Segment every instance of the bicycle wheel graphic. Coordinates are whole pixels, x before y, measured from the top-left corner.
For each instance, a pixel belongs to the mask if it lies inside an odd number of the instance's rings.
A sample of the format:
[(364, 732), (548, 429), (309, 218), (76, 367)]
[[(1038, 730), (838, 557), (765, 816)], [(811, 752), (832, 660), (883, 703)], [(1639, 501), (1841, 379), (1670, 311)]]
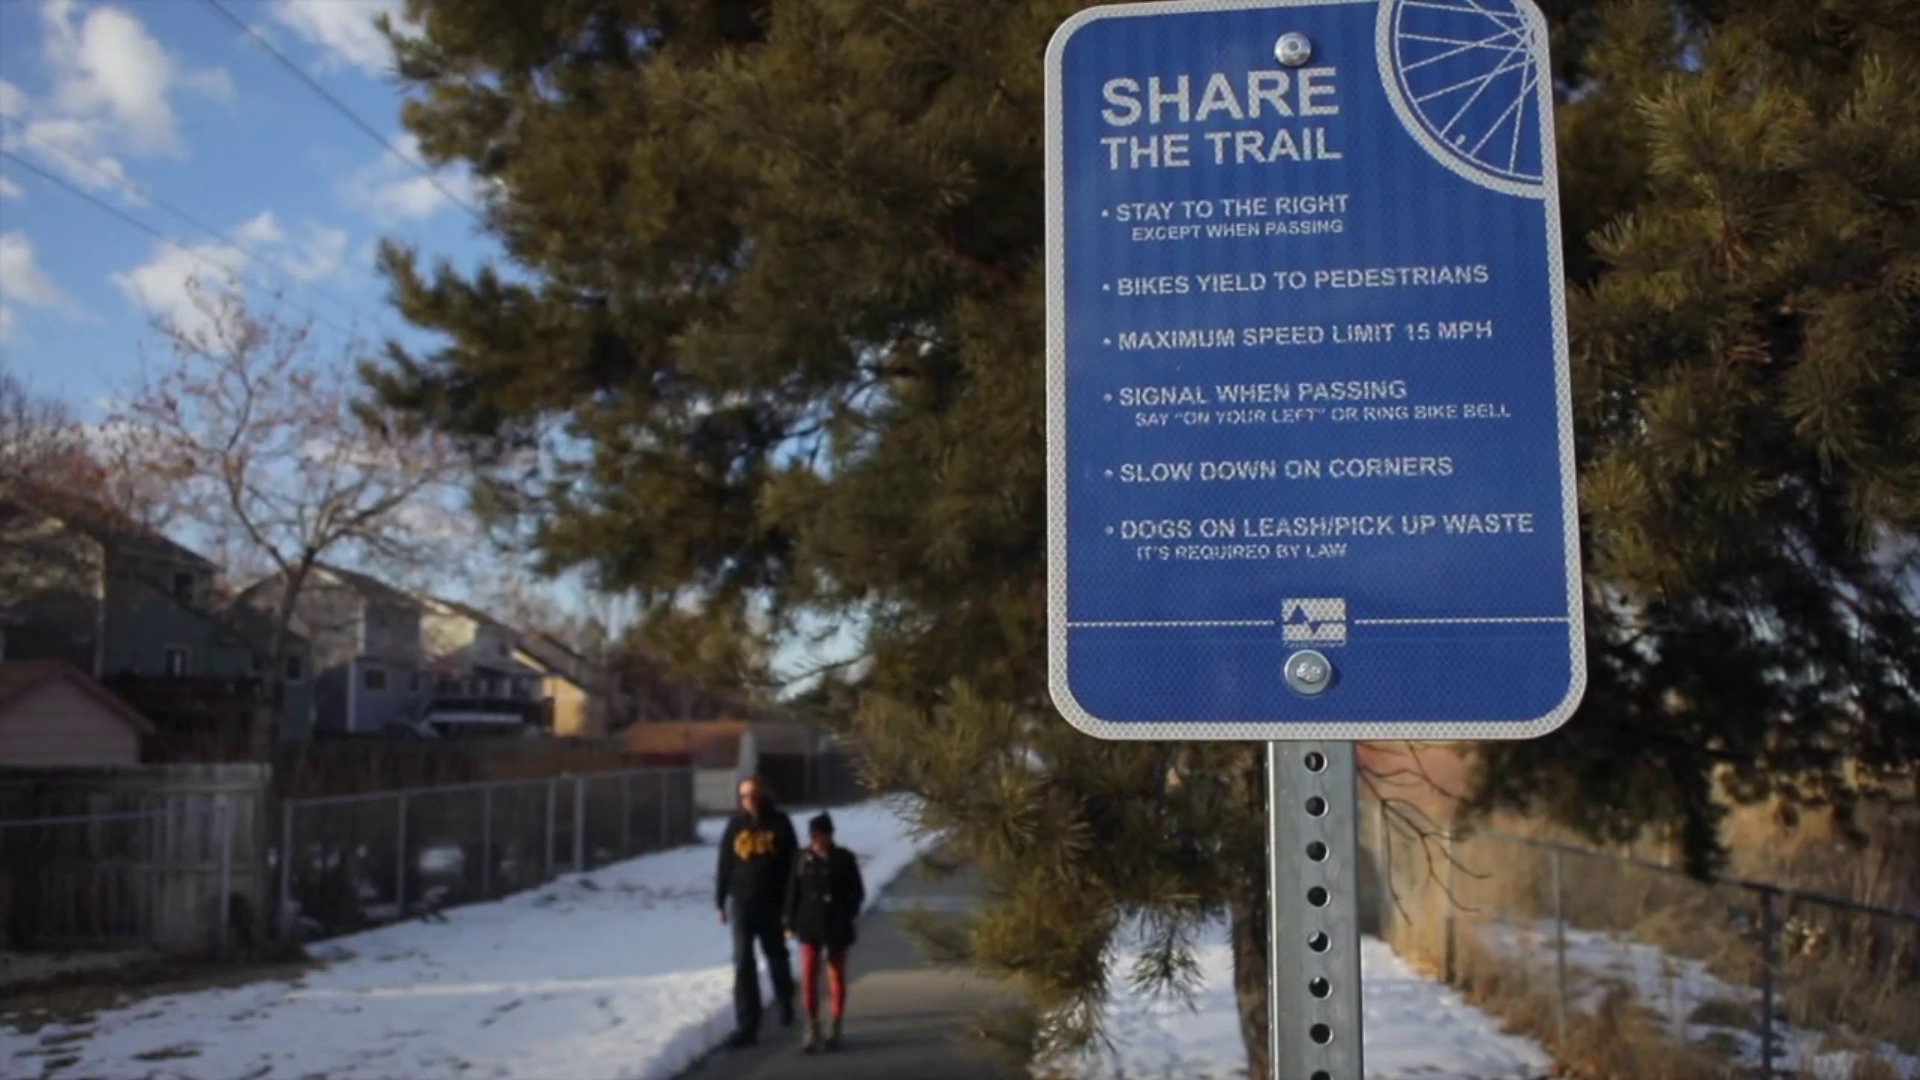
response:
[(1543, 81), (1546, 77), (1545, 27), (1524, 0), (1390, 0), (1381, 7), (1379, 30), (1382, 74), (1403, 122), (1434, 156), (1456, 172), (1483, 185), (1515, 194), (1536, 195), (1544, 192), (1548, 168), (1543, 139)]

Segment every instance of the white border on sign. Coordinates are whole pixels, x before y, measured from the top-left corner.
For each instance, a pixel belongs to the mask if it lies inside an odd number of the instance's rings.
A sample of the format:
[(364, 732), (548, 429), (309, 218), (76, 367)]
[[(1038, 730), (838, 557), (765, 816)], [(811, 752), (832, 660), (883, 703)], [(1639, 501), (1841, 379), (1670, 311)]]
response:
[[(1551, 88), (1551, 79), (1540, 79), (1537, 92), (1544, 175), (1539, 191), (1510, 192), (1517, 197), (1537, 198), (1545, 216), (1559, 434), (1571, 676), (1566, 699), (1545, 715), (1527, 722), (1387, 723), (1356, 721), (1223, 723), (1191, 721), (1157, 723), (1109, 721), (1089, 713), (1073, 696), (1068, 677), (1068, 544), (1067, 533), (1065, 235), (1063, 58), (1071, 36), (1092, 22), (1105, 19), (1225, 11), (1279, 9), (1379, 2), (1383, 10), (1395, 7), (1401, 0), (1165, 0), (1084, 9), (1062, 23), (1047, 48), (1045, 117), (1047, 325), (1048, 601), (1049, 689), (1056, 709), (1082, 733), (1109, 740), (1220, 740), (1295, 741), (1430, 740), (1492, 741), (1536, 738), (1562, 726), (1580, 704), (1587, 682), (1570, 371)], [(1548, 68), (1546, 20), (1532, 0), (1513, 0), (1532, 25), (1541, 71)], [(1394, 87), (1384, 88), (1400, 119), (1426, 151), (1457, 172), (1450, 155), (1435, 154), (1418, 123), (1405, 114)], [(1277, 659), (1274, 678), (1283, 678)]]

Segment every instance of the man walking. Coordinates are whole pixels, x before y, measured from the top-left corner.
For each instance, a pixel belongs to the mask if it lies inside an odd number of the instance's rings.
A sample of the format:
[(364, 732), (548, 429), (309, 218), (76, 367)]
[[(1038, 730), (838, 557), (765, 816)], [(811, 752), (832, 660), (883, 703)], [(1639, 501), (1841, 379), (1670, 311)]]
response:
[(763, 1011), (754, 947), (757, 942), (766, 959), (783, 1026), (794, 1024), (794, 983), (783, 931), (783, 909), (798, 847), (792, 820), (776, 806), (770, 790), (758, 776), (744, 778), (738, 787), (741, 810), (730, 819), (721, 840), (716, 881), (716, 901), (721, 922), (731, 925), (735, 974), (736, 1031), (729, 1043), (734, 1049), (754, 1045)]

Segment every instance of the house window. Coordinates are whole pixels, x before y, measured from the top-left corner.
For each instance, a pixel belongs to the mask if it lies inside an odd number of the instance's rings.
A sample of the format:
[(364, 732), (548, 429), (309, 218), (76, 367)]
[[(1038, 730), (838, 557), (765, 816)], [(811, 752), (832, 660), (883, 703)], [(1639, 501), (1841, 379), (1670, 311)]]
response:
[(169, 646), (165, 649), (164, 669), (167, 676), (182, 677), (189, 673), (190, 663), (190, 652), (186, 647)]
[(302, 656), (292, 655), (285, 658), (285, 682), (299, 682), (304, 676), (304, 666)]
[(182, 602), (191, 602), (194, 598), (194, 577), (190, 572), (175, 572), (172, 576), (172, 594), (175, 599)]
[(367, 691), (376, 693), (385, 691), (387, 684), (387, 673), (384, 669), (369, 667), (363, 672), (363, 686)]
[(409, 693), (416, 694), (420, 691), (421, 681), (419, 670), (414, 670), (409, 673)]
[(252, 670), (254, 674), (261, 674), (267, 669), (267, 658), (265, 654), (255, 653), (252, 658)]

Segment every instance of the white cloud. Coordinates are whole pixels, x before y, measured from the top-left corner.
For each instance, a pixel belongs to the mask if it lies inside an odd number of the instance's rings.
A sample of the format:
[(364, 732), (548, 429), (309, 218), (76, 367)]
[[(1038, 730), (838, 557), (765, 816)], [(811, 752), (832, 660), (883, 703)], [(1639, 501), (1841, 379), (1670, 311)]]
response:
[(230, 231), (231, 241), (187, 246), (157, 245), (147, 262), (109, 277), (131, 303), (164, 323), (191, 334), (209, 329), (226, 309), (217, 299), (244, 286), (248, 279), (284, 286), (286, 276), (303, 285), (340, 272), (349, 240), (344, 230), (308, 225), (298, 239), (290, 235), (271, 210), (251, 217)]
[(230, 105), (238, 99), (237, 88), (229, 72), (223, 66), (187, 72), (181, 79), (183, 85), (217, 102)]
[(247, 260), (244, 251), (235, 245), (209, 243), (183, 247), (160, 245), (148, 261), (128, 271), (109, 275), (109, 280), (134, 304), (160, 321), (192, 335), (211, 328), (220, 310), (214, 298), (238, 288)]
[(292, 277), (301, 282), (309, 282), (333, 275), (342, 269), (348, 245), (348, 235), (346, 231), (315, 226), (310, 229), (307, 239), (297, 250), (282, 257), (280, 263)]
[(142, 202), (120, 157), (183, 156), (185, 150), (173, 104), (175, 92), (182, 89), (229, 103), (237, 96), (231, 76), (222, 68), (188, 69), (161, 44), (138, 17), (121, 7), (102, 5), (81, 11), (73, 0), (45, 0), (41, 8), (43, 58), (52, 77), (44, 95), (32, 97), (15, 84), (0, 82), (0, 114), (25, 126), (25, 138), (9, 132), (0, 145), (32, 155), (87, 189), (116, 191), (130, 202)]
[(383, 76), (393, 71), (394, 59), (391, 46), (374, 24), (375, 17), (386, 14), (402, 32), (410, 35), (418, 31), (418, 26), (405, 18), (404, 0), (279, 0), (274, 9), (274, 18), (324, 52), (323, 68), (357, 67), (372, 75)]
[(0, 118), (13, 119), (23, 116), (27, 105), (26, 95), (17, 85), (0, 78)]
[(77, 301), (62, 289), (37, 266), (32, 243), (24, 233), (16, 231), (0, 234), (0, 342), (14, 340), (20, 323), (14, 304), (53, 308), (70, 313), (77, 313), (82, 309)]
[(279, 226), (273, 211), (265, 211), (241, 224), (235, 231), (236, 240), (243, 245), (250, 247), (280, 243), (284, 241), (285, 235)]
[(147, 201), (121, 160), (95, 149), (100, 140), (100, 129), (85, 121), (69, 118), (35, 120), (25, 125), (25, 137), (17, 138), (11, 134), (0, 138), (0, 145), (17, 153), (27, 152), (80, 186), (90, 190), (112, 190), (130, 203), (143, 206)]
[(450, 170), (439, 170), (435, 175), (438, 185), (421, 174), (410, 162), (426, 164), (420, 153), (417, 139), (409, 133), (398, 136), (391, 141), (404, 157), (386, 153), (362, 168), (342, 183), (340, 193), (349, 204), (370, 214), (375, 220), (384, 225), (424, 219), (438, 212), (451, 202), (442, 187), (470, 205), (476, 199), (476, 186), (468, 175)]
[(31, 305), (76, 310), (77, 302), (54, 283), (36, 264), (32, 243), (23, 232), (0, 233), (0, 299)]
[(24, 198), (24, 194), (21, 188), (7, 176), (0, 174), (0, 198)]

